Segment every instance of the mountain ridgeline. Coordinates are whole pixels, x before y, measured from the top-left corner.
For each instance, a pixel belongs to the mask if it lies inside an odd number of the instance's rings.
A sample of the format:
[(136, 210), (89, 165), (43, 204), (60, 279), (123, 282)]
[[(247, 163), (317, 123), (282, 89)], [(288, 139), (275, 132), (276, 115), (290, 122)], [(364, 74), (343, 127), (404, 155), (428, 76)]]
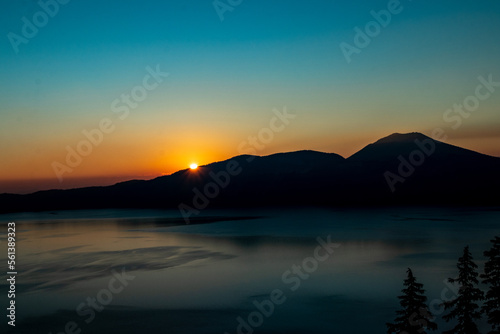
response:
[(367, 146), (347, 159), (337, 154), (308, 151), (301, 151), (263, 156), (240, 155), (225, 161), (213, 163), (194, 170), (187, 169), (146, 181), (134, 180), (103, 187), (90, 187), (66, 190), (48, 190), (26, 195), (0, 194), (0, 210), (4, 212), (110, 208), (179, 208), (186, 211), (198, 211), (207, 207), (211, 208), (285, 206), (326, 206), (333, 207), (354, 206), (447, 205), (496, 206), (500, 204), (498, 193), (500, 182), (500, 158), (489, 156), (434, 140), (420, 133), (392, 134)]

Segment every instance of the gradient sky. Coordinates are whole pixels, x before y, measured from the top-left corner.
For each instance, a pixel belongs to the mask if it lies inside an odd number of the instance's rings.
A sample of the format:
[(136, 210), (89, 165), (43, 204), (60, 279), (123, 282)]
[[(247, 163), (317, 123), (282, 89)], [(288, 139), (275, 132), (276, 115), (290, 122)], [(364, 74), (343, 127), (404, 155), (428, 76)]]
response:
[[(445, 111), (474, 93), (480, 76), (500, 81), (500, 1), (401, 1), (402, 9), (348, 64), (339, 46), (343, 41), (354, 46), (355, 27), (364, 28), (373, 18), (369, 11), (386, 9), (389, 1), (336, 1), (244, 0), (220, 19), (211, 0), (155, 1), (72, 1), (60, 7), (58, 13), (16, 52), (8, 38), (9, 33), (22, 34), (24, 16), (31, 22), (41, 8), (36, 0), (5, 1), (0, 16), (0, 156), (0, 192), (27, 192), (41, 189), (108, 184), (132, 178), (147, 179), (186, 168), (193, 162), (204, 164), (238, 155), (239, 144), (269, 125), (274, 108), (295, 114), (296, 118), (259, 151), (259, 155), (304, 149), (311, 149), (337, 153), (347, 157), (371, 142), (395, 132), (422, 132), (430, 136), (434, 128), (443, 128), (449, 137), (446, 142), (500, 157), (500, 87), (454, 130), (443, 118)], [(103, 118), (111, 118), (115, 127), (88, 156), (59, 182), (51, 164), (55, 161), (65, 164), (67, 146), (74, 148), (85, 138), (81, 131), (97, 128)], [(111, 108), (112, 102), (142, 83), (147, 67), (157, 67), (170, 75), (121, 121)]]

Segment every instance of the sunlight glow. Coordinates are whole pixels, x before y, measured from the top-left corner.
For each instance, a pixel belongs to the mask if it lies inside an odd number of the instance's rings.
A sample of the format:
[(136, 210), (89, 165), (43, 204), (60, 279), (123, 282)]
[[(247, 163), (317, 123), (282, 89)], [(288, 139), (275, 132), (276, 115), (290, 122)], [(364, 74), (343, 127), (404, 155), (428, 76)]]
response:
[(198, 168), (198, 165), (194, 163), (193, 162), (190, 166), (191, 169), (194, 170)]

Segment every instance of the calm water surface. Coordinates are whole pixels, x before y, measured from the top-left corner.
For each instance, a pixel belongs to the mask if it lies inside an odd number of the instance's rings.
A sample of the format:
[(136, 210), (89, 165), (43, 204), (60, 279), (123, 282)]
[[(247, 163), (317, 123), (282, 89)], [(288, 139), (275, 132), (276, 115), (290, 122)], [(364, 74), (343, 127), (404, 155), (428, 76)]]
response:
[[(385, 322), (393, 320), (407, 266), (411, 267), (420, 282), (424, 283), (430, 302), (452, 294), (444, 279), (456, 275), (456, 262), (465, 245), (469, 245), (477, 264), (482, 268), (483, 260), (482, 252), (490, 247), (489, 240), (500, 233), (500, 210), (411, 208), (361, 211), (353, 210), (325, 210), (321, 209), (241, 211), (206, 211), (206, 216), (257, 217), (249, 220), (232, 220), (200, 225), (175, 225), (171, 219), (179, 216), (177, 211), (109, 210), (0, 215), (2, 225), (0, 262), (6, 263), (6, 223), (15, 220), (17, 227), (16, 333), (64, 333), (66, 324), (73, 322), (80, 333), (238, 333), (265, 333), (386, 333)], [(339, 245), (333, 253), (319, 252), (325, 261), (313, 261), (319, 238)], [(3, 270), (1, 292), (2, 307), (7, 306), (7, 286)], [(91, 312), (87, 304), (95, 298), (107, 304)], [(280, 291), (279, 305), (268, 302), (272, 291)], [(309, 272), (294, 273), (292, 267), (306, 264)], [(121, 283), (112, 277), (124, 272), (129, 279)], [(450, 328), (439, 320), (440, 330)], [(263, 305), (265, 311), (258, 311), (256, 304)]]

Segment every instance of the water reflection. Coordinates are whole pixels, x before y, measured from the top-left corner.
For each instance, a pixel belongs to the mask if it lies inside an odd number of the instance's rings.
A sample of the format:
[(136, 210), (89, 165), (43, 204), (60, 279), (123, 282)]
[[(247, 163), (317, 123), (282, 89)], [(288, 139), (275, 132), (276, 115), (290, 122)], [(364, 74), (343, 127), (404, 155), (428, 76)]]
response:
[[(69, 318), (82, 323), (75, 311), (77, 305), (107, 286), (113, 270), (120, 272), (124, 268), (137, 278), (87, 327), (87, 332), (98, 333), (116, 332), (117, 320), (125, 333), (138, 333), (136, 326), (175, 333), (211, 333), (236, 332), (237, 316), (251, 312), (254, 301), (264, 300), (274, 288), (286, 291), (287, 300), (258, 331), (264, 333), (280, 332), (323, 333), (335, 331), (345, 333), (385, 333), (384, 322), (392, 318), (406, 267), (411, 266), (419, 279), (426, 284), (428, 299), (439, 297), (444, 279), (454, 274), (456, 260), (464, 244), (469, 244), (478, 261), (490, 238), (498, 233), (498, 211), (465, 210), (408, 209), (365, 212), (343, 211), (322, 211), (310, 209), (291, 212), (266, 211), (258, 212), (214, 212), (209, 215), (212, 221), (225, 214), (226, 219), (209, 224), (187, 226), (180, 224), (175, 212), (113, 211), (89, 211), (72, 218), (67, 212), (50, 215), (15, 217), (18, 231), (18, 292), (17, 296), (19, 323), (16, 333), (29, 332), (34, 328), (56, 332)], [(342, 245), (306, 279), (296, 291), (291, 291), (282, 279), (283, 273), (312, 255), (317, 244), (316, 237), (328, 237)], [(4, 261), (6, 252), (1, 252), (0, 261)], [(6, 286), (2, 285), (2, 295)]]

